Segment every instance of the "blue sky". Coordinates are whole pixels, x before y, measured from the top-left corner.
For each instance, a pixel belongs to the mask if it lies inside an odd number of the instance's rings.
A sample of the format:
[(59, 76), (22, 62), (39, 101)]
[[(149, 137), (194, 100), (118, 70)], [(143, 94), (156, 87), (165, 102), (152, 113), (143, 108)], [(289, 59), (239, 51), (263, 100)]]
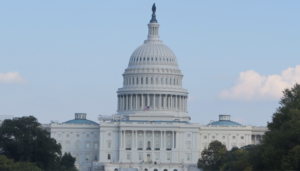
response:
[[(71, 0), (57, 1), (11, 1), (0, 1), (0, 115), (13, 115), (17, 117), (28, 115), (36, 116), (41, 123), (49, 123), (51, 119), (63, 122), (74, 118), (74, 112), (86, 112), (88, 119), (96, 121), (99, 114), (109, 115), (116, 112), (117, 100), (116, 90), (122, 86), (122, 74), (127, 66), (132, 52), (147, 38), (147, 26), (151, 17), (151, 7), (154, 1), (100, 1), (96, 0), (84, 1)], [(216, 1), (197, 0), (193, 1), (163, 1), (155, 1), (157, 8), (157, 19), (160, 24), (160, 38), (176, 55), (184, 77), (183, 84), (189, 91), (189, 113), (192, 118), (191, 122), (206, 124), (211, 120), (218, 120), (218, 114), (232, 114), (232, 119), (246, 125), (265, 126), (277, 108), (282, 89), (293, 85), (296, 81), (300, 82), (300, 33), (300, 13), (299, 9), (300, 1), (295, 0), (285, 1), (267, 0), (263, 1), (240, 1), (236, 0)]]

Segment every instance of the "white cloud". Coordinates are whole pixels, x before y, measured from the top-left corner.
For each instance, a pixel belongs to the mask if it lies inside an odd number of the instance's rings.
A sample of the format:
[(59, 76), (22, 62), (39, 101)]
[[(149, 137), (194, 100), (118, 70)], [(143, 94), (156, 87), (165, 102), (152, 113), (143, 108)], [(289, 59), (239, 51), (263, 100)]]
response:
[(4, 83), (8, 84), (12, 83), (13, 84), (22, 84), (27, 83), (27, 81), (21, 77), (19, 73), (16, 71), (14, 72), (9, 72), (5, 74), (6, 73), (0, 73), (0, 83)]
[(258, 73), (252, 70), (239, 73), (239, 77), (236, 81), (235, 85), (228, 90), (223, 90), (220, 94), (220, 98), (231, 99), (249, 100), (266, 99), (278, 99), (283, 96), (282, 91), (286, 88), (291, 88), (296, 82), (300, 83), (300, 65), (298, 65), (294, 68), (290, 67), (283, 71), (282, 71), (281, 75), (276, 75), (262, 76)]

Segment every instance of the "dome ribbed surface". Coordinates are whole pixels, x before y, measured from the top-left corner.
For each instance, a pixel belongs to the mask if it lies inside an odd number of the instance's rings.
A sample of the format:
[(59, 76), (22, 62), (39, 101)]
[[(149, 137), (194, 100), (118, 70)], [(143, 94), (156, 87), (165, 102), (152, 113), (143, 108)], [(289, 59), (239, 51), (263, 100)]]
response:
[(177, 62), (176, 57), (172, 50), (168, 47), (165, 45), (161, 43), (147, 43), (140, 46), (133, 52), (131, 56), (129, 65), (133, 65), (144, 64), (143, 62), (150, 61), (152, 60), (154, 63), (154, 61), (159, 62), (163, 64), (166, 64), (177, 65)]
[(74, 120), (70, 120), (63, 123), (68, 123), (83, 124), (97, 124), (97, 125), (99, 124), (95, 122), (90, 120), (80, 119), (72, 119)]
[(210, 124), (207, 125), (232, 125), (237, 126), (242, 125), (236, 122), (224, 120), (225, 121), (217, 121), (213, 122)]

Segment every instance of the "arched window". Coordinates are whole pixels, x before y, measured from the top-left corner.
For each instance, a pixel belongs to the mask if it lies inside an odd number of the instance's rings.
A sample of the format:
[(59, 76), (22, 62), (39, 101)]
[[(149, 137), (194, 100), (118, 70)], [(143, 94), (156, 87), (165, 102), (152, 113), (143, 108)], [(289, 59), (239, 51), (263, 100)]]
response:
[(168, 62), (168, 57), (167, 60)]
[(142, 58), (140, 58), (140, 61), (142, 61)]
[(148, 77), (146, 77), (146, 84), (148, 84)]
[(157, 62), (157, 57), (156, 60)]
[(131, 78), (129, 78), (129, 85), (131, 85)]
[(153, 77), (151, 77), (151, 84), (153, 84)]
[(170, 80), (169, 84), (172, 85), (172, 78), (170, 78)]
[(147, 58), (147, 61), (149, 61), (149, 58)]
[(151, 61), (153, 61), (153, 58), (151, 58)]
[(141, 77), (141, 85), (143, 85), (143, 77)]
[(143, 60), (145, 61), (145, 57)]
[(174, 77), (173, 84), (174, 86), (175, 84), (175, 79)]

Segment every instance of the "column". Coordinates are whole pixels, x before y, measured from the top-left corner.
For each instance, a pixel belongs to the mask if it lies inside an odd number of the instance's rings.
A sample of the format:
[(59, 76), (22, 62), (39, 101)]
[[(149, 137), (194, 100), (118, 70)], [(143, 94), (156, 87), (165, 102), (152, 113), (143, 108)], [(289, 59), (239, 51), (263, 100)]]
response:
[(188, 106), (188, 96), (186, 96), (186, 105), (185, 109), (187, 112)]
[(146, 139), (146, 131), (144, 129), (144, 140), (143, 145), (144, 143), (143, 148), (143, 150), (146, 150), (146, 141), (145, 143)]
[(141, 109), (145, 108), (144, 107), (144, 101), (143, 94), (141, 94), (142, 104), (141, 105)]
[(122, 148), (122, 131), (121, 130), (117, 132), (119, 132), (119, 148)]
[(138, 148), (137, 144), (137, 140), (138, 132), (139, 131), (135, 130), (135, 148), (137, 149)]
[(178, 99), (179, 101), (179, 110), (178, 108), (179, 112), (181, 109), (181, 105), (182, 107), (181, 102), (181, 97), (180, 94)]
[(154, 143), (155, 145), (154, 138), (154, 133), (155, 133), (152, 129), (152, 149), (153, 151), (155, 146)]
[(163, 110), (167, 109), (166, 108), (165, 99), (165, 95), (162, 95), (163, 106)]
[(170, 110), (173, 110), (173, 97), (171, 93), (170, 98)]
[(131, 111), (133, 106), (132, 102), (133, 100), (132, 99), (133, 95), (131, 93), (130, 98), (130, 109)]
[[(164, 145), (163, 144), (164, 148), (166, 148), (166, 131), (164, 131), (164, 143), (163, 141)], [(165, 149), (165, 150), (166, 150), (167, 149)]]
[(160, 131), (160, 151), (162, 148), (162, 143), (163, 145), (162, 137), (162, 133), (164, 132)]
[(126, 104), (125, 109), (128, 110), (128, 105), (129, 107), (128, 103), (129, 99), (128, 101), (128, 95), (126, 95)]
[(138, 94), (135, 94), (135, 109), (139, 109), (137, 107), (138, 102), (137, 104), (138, 100)]
[(171, 140), (173, 149), (175, 148), (175, 144), (174, 137), (175, 139), (174, 135), (174, 131), (172, 131), (172, 142)]
[(175, 98), (176, 96), (175, 101), (175, 110), (178, 110), (178, 96), (176, 94)]
[(162, 110), (162, 98), (161, 100), (162, 97), (160, 93), (159, 95), (159, 105), (158, 105), (160, 110), (161, 108)]
[(120, 110), (124, 110), (124, 108), (125, 104), (124, 104), (125, 102), (124, 98), (125, 98), (123, 94), (122, 97), (122, 109)]
[(147, 107), (150, 106), (150, 96), (151, 95), (147, 94)]
[(156, 107), (156, 96), (157, 95), (153, 94), (153, 109), (157, 108)]
[[(190, 145), (192, 146), (190, 146), (192, 150), (194, 147), (194, 133), (192, 131), (191, 136), (191, 138), (192, 140)], [(208, 140), (208, 145), (209, 143), (209, 133), (207, 136)]]
[(124, 145), (125, 150), (126, 148), (126, 130), (124, 130), (124, 143), (123, 141)]
[[(134, 130), (132, 130), (131, 135), (131, 148), (133, 151), (134, 145)], [(132, 157), (131, 156), (131, 158), (132, 158)]]

